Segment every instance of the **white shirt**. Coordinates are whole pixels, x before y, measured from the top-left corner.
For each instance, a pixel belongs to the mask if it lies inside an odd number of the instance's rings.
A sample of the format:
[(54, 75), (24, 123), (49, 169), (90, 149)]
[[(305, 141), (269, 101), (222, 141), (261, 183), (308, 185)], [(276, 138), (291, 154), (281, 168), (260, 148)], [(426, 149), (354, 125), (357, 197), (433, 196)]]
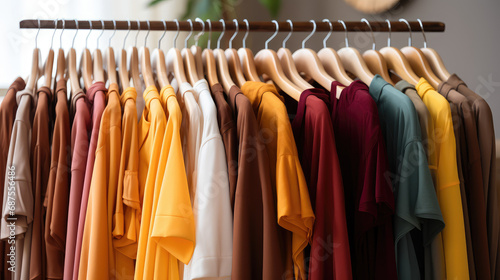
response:
[(193, 210), (196, 226), (196, 246), (191, 260), (184, 270), (184, 280), (205, 278), (210, 279), (231, 279), (232, 261), (232, 213), (229, 194), (229, 181), (224, 147), (218, 126), (216, 108), (211, 96), (206, 80), (202, 79), (195, 84), (194, 88), (198, 94), (198, 103), (203, 114), (203, 130), (198, 162), (197, 186), (193, 206)]

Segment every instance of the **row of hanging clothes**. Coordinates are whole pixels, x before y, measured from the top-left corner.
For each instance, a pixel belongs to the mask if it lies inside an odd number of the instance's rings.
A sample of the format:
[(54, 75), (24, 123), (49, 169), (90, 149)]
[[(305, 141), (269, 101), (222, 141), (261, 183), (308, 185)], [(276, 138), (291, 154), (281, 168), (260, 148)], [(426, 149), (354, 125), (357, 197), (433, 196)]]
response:
[[(231, 48), (240, 22), (233, 20), (236, 31), (225, 50), (220, 47), (226, 23), (213, 51), (210, 47), (212, 22), (195, 19), (204, 29), (195, 36), (196, 45), (179, 50), (175, 45), (164, 54), (160, 39), (151, 56), (148, 46), (116, 51), (111, 46), (91, 52), (85, 45), (78, 66), (75, 48), (57, 50), (57, 60), (52, 45), (42, 66), (41, 52), (35, 46), (31, 72), (27, 79), (16, 78), (0, 105), (0, 171), (2, 211), (0, 238), (2, 279), (319, 279), (499, 279), (499, 193), (495, 181), (495, 143), (491, 109), (483, 98), (471, 90), (457, 75), (448, 73), (438, 53), (429, 47), (386, 47), (360, 52), (348, 44), (346, 23), (339, 21), (346, 30), (346, 46), (337, 51), (326, 46), (333, 27), (327, 19), (330, 30), (319, 53), (304, 46), (314, 33), (317, 22), (310, 20), (313, 31), (293, 54), (285, 44), (276, 52), (267, 46), (279, 31), (279, 22), (273, 21), (276, 31), (255, 56), (244, 44), (250, 27), (248, 20), (242, 49)], [(208, 25), (209, 43), (203, 51), (198, 40)], [(60, 20), (63, 30), (67, 20)]]

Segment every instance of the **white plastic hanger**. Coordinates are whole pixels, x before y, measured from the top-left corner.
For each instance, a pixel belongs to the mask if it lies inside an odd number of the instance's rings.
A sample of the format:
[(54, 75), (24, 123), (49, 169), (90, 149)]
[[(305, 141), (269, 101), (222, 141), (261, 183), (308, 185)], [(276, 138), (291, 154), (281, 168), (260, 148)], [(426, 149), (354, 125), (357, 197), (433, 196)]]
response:
[(85, 41), (85, 48), (83, 49), (80, 61), (80, 66), (81, 76), (83, 77), (84, 85), (85, 89), (89, 89), (92, 84), (92, 57), (90, 52), (87, 46), (88, 44), (88, 38), (90, 35), (92, 31), (92, 22), (93, 21), (89, 20), (90, 29)]
[(232, 76), (236, 82), (236, 83), (240, 88), (246, 81), (246, 80), (242, 71), (241, 66), (240, 60), (237, 52), (236, 49), (232, 48), (232, 43), (233, 39), (237, 36), (239, 28), (238, 21), (239, 20), (233, 19), (233, 23), (235, 24), (235, 33), (231, 37), (229, 41), (229, 48), (225, 50), (225, 54), (228, 64), (229, 69)]
[(332, 23), (327, 19), (323, 19), (323, 22), (328, 22), (330, 28), (329, 32), (323, 41), (323, 48), (318, 53), (318, 57), (322, 63), (323, 66), (327, 73), (342, 84), (347, 86), (351, 84), (353, 81), (346, 72), (343, 66), (339, 56), (336, 51), (332, 48), (328, 48), (326, 45), (327, 40), (328, 40), (332, 33), (333, 29)]
[(114, 51), (112, 47), (111, 46), (111, 40), (114, 36), (116, 32), (116, 22), (117, 21), (113, 20), (114, 30), (108, 41), (108, 47), (104, 55), (105, 64), (104, 65), (110, 83), (118, 84), (117, 74), (116, 69), (116, 65)]
[(178, 83), (180, 85), (184, 83), (188, 83), (185, 72), (182, 57), (180, 50), (176, 48), (176, 41), (180, 31), (179, 27), (179, 23), (177, 19), (175, 20), (177, 27), (177, 32), (174, 38), (173, 42), (173, 46), (167, 53), (166, 62), (167, 60), (167, 70), (169, 73), (173, 72), (174, 76)]
[(39, 27), (37, 33), (35, 37), (35, 47), (33, 51), (31, 71), (26, 84), (26, 89), (28, 89), (32, 90), (32, 95), (33, 95), (36, 89), (36, 85), (40, 72), (41, 66), (40, 68), (41, 56), (40, 51), (37, 44), (38, 42), (38, 36), (41, 28), (40, 27), (40, 20), (38, 20), (38, 25)]
[(128, 20), (128, 30), (125, 37), (124, 38), (122, 49), (120, 55), (118, 72), (121, 85), (122, 89), (126, 89), (126, 88), (130, 87), (130, 78), (127, 66), (127, 53), (125, 49), (125, 46), (126, 40), (130, 32), (131, 28), (130, 20)]
[(105, 29), (104, 28), (104, 22), (105, 21), (101, 20), (102, 27), (102, 31), (100, 35), (98, 36), (97, 41), (96, 49), (94, 50), (93, 57), (93, 75), (94, 81), (105, 82), (104, 75), (104, 70), (102, 56), (101, 50), (99, 48), (99, 40), (102, 35), (103, 35)]
[(242, 48), (239, 49), (238, 52), (243, 72), (247, 80), (252, 81), (261, 81), (258, 74), (255, 64), (254, 56), (252, 52), (249, 48), (246, 48), (246, 40), (249, 33), (249, 24), (247, 19), (242, 20), (245, 22), (247, 28), (246, 32), (242, 41)]
[(265, 74), (270, 77), (275, 84), (282, 90), (297, 101), (300, 99), (300, 95), (303, 90), (288, 79), (283, 70), (281, 64), (277, 55), (274, 51), (268, 48), (269, 42), (277, 35), (279, 27), (278, 22), (275, 20), (271, 21), (276, 25), (276, 30), (274, 34), (265, 42), (265, 49), (259, 51), (255, 57), (255, 61), (257, 69), (260, 74)]
[(212, 50), (211, 49), (211, 33), (212, 35), (211, 20), (207, 18), (207, 22), (209, 27), (209, 32), (207, 43), (207, 48), (203, 51), (202, 56), (203, 63), (204, 65), (204, 69), (205, 73), (210, 85), (212, 86), (215, 84), (219, 83), (217, 75), (217, 70), (214, 55)]
[(220, 35), (217, 41), (217, 48), (213, 51), (215, 59), (218, 72), (218, 76), (225, 91), (229, 92), (230, 88), (236, 84), (233, 81), (229, 72), (228, 65), (225, 55), (224, 50), (220, 49), (220, 44), (221, 40), (225, 33), (225, 22), (222, 18), (218, 21), (220, 21), (223, 27), (223, 30)]
[(71, 97), (73, 97), (73, 95), (82, 91), (82, 88), (81, 88), (77, 70), (76, 53), (75, 49), (74, 48), (74, 44), (79, 28), (79, 24), (78, 20), (75, 20), (76, 30), (72, 43), (71, 47), (68, 53), (67, 64), (68, 62), (68, 72), (70, 81), (71, 89)]
[(361, 21), (366, 23), (369, 27), (372, 39), (372, 49), (364, 52), (362, 56), (366, 63), (370, 71), (374, 74), (379, 74), (384, 80), (394, 86), (394, 84), (389, 74), (387, 63), (381, 53), (376, 50), (376, 45), (372, 27), (368, 20), (367, 21), (364, 17)]
[(282, 48), (279, 49), (277, 53), (284, 71), (286, 75), (290, 80), (303, 89), (307, 89), (313, 87), (306, 81), (301, 77), (295, 65), (292, 54), (290, 50), (286, 48), (286, 43), (291, 36), (293, 32), (293, 25), (292, 21), (288, 19), (287, 21), (290, 25), (290, 31), (286, 38), (282, 41)]
[(195, 45), (191, 46), (191, 51), (194, 57), (197, 73), (199, 79), (204, 78), (203, 62), (202, 55), (202, 49), (198, 45), (199, 38), (205, 33), (205, 22), (201, 19), (196, 17), (195, 21), (200, 23), (202, 26), (202, 31), (198, 33), (198, 34), (194, 36)]
[[(52, 88), (52, 74), (54, 59), (53, 43), (55, 32), (56, 34), (58, 20), (56, 19), (54, 22), (55, 26), (51, 41), (51, 43), (49, 51), (43, 67), (44, 69), (43, 73), (39, 74), (43, 74), (44, 80), (44, 86), (49, 87), (47, 88)], [(37, 78), (40, 79), (40, 77)]]
[(149, 49), (147, 46), (147, 39), (150, 32), (150, 23), (148, 19), (147, 23), (148, 27), (148, 31), (146, 35), (144, 41), (145, 39), (144, 46), (141, 48), (140, 53), (140, 70), (145, 83), (146, 87), (153, 86), (155, 86), (155, 82), (151, 65), (151, 62)]
[(186, 75), (190, 83), (193, 85), (200, 79), (198, 76), (195, 59), (192, 52), (190, 48), (188, 48), (188, 41), (191, 36), (193, 32), (193, 24), (191, 19), (186, 20), (189, 22), (190, 26), (190, 31), (184, 42), (184, 47), (181, 52), (181, 54), (183, 58), (185, 69)]
[(338, 22), (342, 24), (344, 28), (345, 32), (345, 42), (346, 46), (338, 51), (338, 54), (341, 60), (343, 65), (347, 70), (355, 75), (366, 84), (369, 86), (374, 77), (358, 50), (349, 46), (348, 39), (347, 29), (344, 20), (338, 20)]
[(404, 19), (399, 19), (400, 22), (404, 22), (407, 24), (409, 32), (408, 46), (401, 49), (401, 51), (409, 62), (411, 66), (415, 73), (421, 77), (423, 77), (436, 89), (441, 82), (437, 76), (434, 73), (430, 67), (428, 62), (421, 50), (412, 46), (412, 32), (411, 27), (408, 21)]
[(165, 20), (163, 20), (164, 30), (164, 32), (160, 38), (158, 42), (158, 47), (153, 51), (152, 60), (153, 60), (152, 64), (153, 70), (156, 70), (156, 76), (158, 80), (160, 87), (164, 87), (169, 85), (168, 74), (166, 65), (165, 61), (165, 57), (162, 49), (161, 48), (161, 41), (164, 37), (166, 33), (167, 29)]
[(293, 57), (297, 70), (304, 73), (308, 76), (312, 78), (322, 86), (327, 89), (330, 89), (332, 82), (336, 80), (328, 74), (324, 68), (319, 58), (316, 53), (311, 49), (305, 47), (305, 43), (313, 36), (316, 31), (316, 23), (313, 19), (309, 21), (313, 24), (313, 29), (311, 33), (302, 41), (302, 48), (294, 52)]
[(417, 19), (418, 23), (419, 22), (424, 39), (424, 48), (419, 49), (423, 52), (423, 53), (427, 59), (430, 65), (434, 72), (441, 80), (446, 81), (451, 75), (448, 71), (444, 65), (443, 61), (440, 56), (434, 49), (430, 48), (427, 47), (427, 43), (423, 25), (421, 20)]

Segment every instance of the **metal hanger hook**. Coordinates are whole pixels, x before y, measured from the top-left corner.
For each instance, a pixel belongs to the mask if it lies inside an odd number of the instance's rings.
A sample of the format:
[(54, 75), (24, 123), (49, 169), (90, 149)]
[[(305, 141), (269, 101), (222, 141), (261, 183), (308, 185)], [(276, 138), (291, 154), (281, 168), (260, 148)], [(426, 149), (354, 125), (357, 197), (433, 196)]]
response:
[(65, 21), (66, 20), (62, 19), (62, 28), (60, 36), (60, 48), (62, 48), (62, 35), (64, 31), (65, 27)]
[(88, 34), (86, 38), (85, 45), (86, 50), (87, 48), (88, 39), (93, 29), (93, 25), (91, 20), (89, 20), (90, 29)]
[(405, 22), (408, 27), (409, 33), (408, 46), (412, 46), (412, 32), (411, 27), (409, 23), (406, 19), (401, 18), (400, 20), (399, 18), (399, 22)]
[(115, 36), (116, 32), (116, 20), (113, 20), (114, 30), (112, 34), (108, 40), (108, 45), (110, 48), (111, 44), (111, 39)]
[(345, 33), (345, 47), (347, 48), (349, 47), (348, 38), (348, 34), (345, 22), (342, 20), (338, 20), (339, 23), (341, 23), (344, 29)]
[(246, 26), (246, 32), (243, 38), (242, 43), (243, 48), (246, 48), (246, 40), (248, 36), (249, 32), (249, 23), (247, 19), (242, 20), (245, 22)]
[(206, 20), (209, 27), (209, 30), (207, 44), (207, 49), (210, 49), (211, 47), (211, 42), (212, 28), (211, 21), (212, 20), (208, 19)]
[(35, 37), (35, 48), (38, 48), (38, 41), (37, 43), (39, 33), (41, 28), (40, 26), (41, 22), (40, 24), (40, 19), (38, 19), (38, 30)]
[(179, 25), (179, 21), (177, 19), (173, 20), (176, 22), (177, 30), (175, 37), (174, 35), (173, 44), (173, 48), (176, 48), (176, 41), (179, 35), (180, 29)]
[(124, 38), (123, 45), (122, 49), (125, 49), (125, 46), (126, 40), (131, 30), (131, 24), (130, 20), (126, 21), (128, 22), (128, 30)]
[(372, 39), (372, 50), (375, 50), (376, 49), (376, 45), (375, 38), (374, 36), (372, 27), (368, 20), (366, 18), (362, 18), (361, 21), (366, 23), (368, 26), (369, 27)]
[(99, 49), (99, 42), (101, 37), (104, 33), (105, 29), (104, 22), (104, 20), (101, 20), (102, 27), (102, 31), (98, 37), (97, 38), (97, 44), (96, 48)]
[(220, 49), (220, 42), (225, 33), (226, 28), (225, 25), (225, 21), (222, 19), (220, 19), (219, 22), (221, 22), (223, 29), (217, 41), (217, 49)]
[(137, 40), (140, 30), (140, 22), (141, 21), (137, 20), (137, 31), (135, 39), (135, 45), (133, 46), (137, 47)]
[(74, 44), (79, 28), (79, 24), (78, 20), (75, 20), (76, 30), (74, 37), (72, 41), (72, 45), (71, 48), (74, 48)]
[(311, 22), (313, 25), (313, 29), (311, 33), (302, 41), (302, 48), (305, 48), (305, 44), (313, 35), (316, 31), (316, 22), (313, 20), (308, 21)]
[(331, 21), (328, 19), (323, 19), (322, 22), (327, 22), (329, 24), (329, 28), (330, 28), (329, 32), (325, 38), (324, 37), (323, 44), (323, 48), (326, 48), (326, 45), (327, 41), (330, 37), (333, 31), (333, 27)]
[(195, 44), (197, 46), (198, 46), (198, 42), (200, 37), (205, 33), (205, 23), (201, 18), (197, 17), (195, 20), (195, 22), (199, 22), (202, 26), (202, 31), (198, 33), (198, 34), (194, 36)]
[(159, 39), (158, 44), (158, 49), (162, 48), (161, 47), (161, 42), (164, 37), (166, 33), (167, 29), (166, 21), (164, 20), (162, 20), (163, 25), (164, 27), (164, 31), (162, 35)]
[(149, 35), (150, 31), (150, 21), (148, 20), (147, 19), (148, 31), (146, 35), (144, 41), (145, 39), (144, 43), (144, 47), (148, 46), (147, 45), (147, 39)]
[(288, 22), (290, 25), (290, 30), (289, 34), (285, 37), (282, 43), (282, 47), (285, 48), (286, 48), (286, 43), (289, 39), (291, 36), (293, 32), (293, 22), (289, 19), (287, 19), (286, 22)]
[(388, 33), (388, 37), (387, 46), (390, 47), (391, 45), (391, 24), (389, 20), (388, 19), (384, 20), (387, 22), (388, 28), (389, 29)]
[(190, 26), (190, 31), (188, 35), (185, 39), (184, 44), (185, 42), (184, 47), (185, 48), (187, 48), (187, 45), (188, 41), (192, 35), (193, 31), (193, 23), (191, 19), (186, 20), (189, 22)]
[(54, 26), (54, 31), (52, 36), (50, 49), (54, 48), (53, 47), (53, 42), (55, 34), (57, 30), (57, 27), (58, 19), (55, 19), (54, 22), (55, 28)]
[(229, 47), (231, 50), (232, 46), (232, 42), (233, 40), (237, 35), (239, 30), (239, 26), (238, 21), (237, 19), (233, 19), (233, 23), (235, 24), (235, 31), (233, 35), (231, 37), (229, 41)]
[(424, 48), (427, 48), (427, 43), (426, 36), (424, 30), (423, 24), (421, 20), (419, 19), (416, 20), (419, 22), (423, 36), (424, 40)]
[(270, 41), (276, 37), (279, 31), (279, 25), (277, 21), (276, 20), (272, 20), (272, 24), (273, 23), (276, 25), (276, 29), (274, 33), (269, 39), (265, 41), (265, 49), (268, 49), (268, 45)]

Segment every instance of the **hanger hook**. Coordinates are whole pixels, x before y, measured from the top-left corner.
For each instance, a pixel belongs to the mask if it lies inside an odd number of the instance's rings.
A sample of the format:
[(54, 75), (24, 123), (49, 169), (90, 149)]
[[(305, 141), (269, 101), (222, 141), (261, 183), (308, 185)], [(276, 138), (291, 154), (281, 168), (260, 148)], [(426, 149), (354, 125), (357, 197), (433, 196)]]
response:
[(368, 20), (366, 18), (362, 18), (361, 21), (366, 23), (368, 26), (369, 27), (372, 39), (372, 50), (375, 50), (376, 49), (376, 45), (375, 38), (374, 36), (372, 27)]
[(131, 24), (130, 20), (126, 21), (128, 22), (128, 30), (124, 38), (123, 45), (122, 49), (125, 49), (125, 46), (126, 40), (131, 30)]
[(202, 31), (198, 33), (198, 34), (194, 36), (195, 44), (197, 46), (198, 46), (198, 42), (200, 37), (205, 33), (205, 23), (201, 18), (197, 17), (195, 20), (195, 22), (200, 22), (200, 23), (202, 26)]
[(235, 26), (235, 32), (231, 37), (229, 41), (229, 48), (231, 49), (232, 47), (232, 43), (233, 39), (237, 36), (239, 29), (239, 24), (237, 19), (233, 19), (233, 22)]
[(323, 44), (323, 48), (326, 48), (326, 45), (327, 41), (330, 37), (333, 31), (333, 27), (331, 21), (328, 19), (323, 19), (323, 22), (327, 22), (329, 24), (329, 28), (330, 28), (329, 32), (325, 38), (324, 37)]
[(226, 28), (225, 25), (225, 21), (222, 19), (220, 19), (219, 22), (221, 22), (223, 29), (217, 41), (217, 49), (221, 48), (220, 47), (220, 42), (225, 33)]
[(311, 33), (302, 41), (302, 48), (305, 48), (305, 44), (309, 39), (309, 38), (313, 36), (313, 35), (316, 31), (316, 22), (313, 20), (308, 21), (311, 22), (313, 25), (313, 29)]
[(184, 49), (185, 48), (187, 48), (187, 45), (188, 41), (190, 38), (193, 32), (193, 24), (191, 19), (186, 20), (189, 22), (190, 26), (190, 31), (188, 35), (185, 39)]
[(102, 27), (102, 31), (98, 37), (97, 38), (97, 47), (95, 48), (99, 49), (99, 41), (101, 37), (104, 33), (105, 29), (104, 22), (104, 20), (101, 20)]
[(212, 28), (211, 21), (212, 20), (208, 19), (206, 20), (209, 27), (209, 30), (207, 44), (207, 48), (210, 49), (211, 47), (211, 42)]
[(249, 32), (249, 23), (247, 19), (242, 20), (245, 22), (246, 26), (246, 32), (242, 41), (242, 44), (243, 48), (246, 48), (246, 40), (248, 36)]
[(387, 44), (389, 48), (391, 45), (391, 24), (389, 20), (388, 19), (384, 20), (387, 22), (388, 28), (389, 29), (388, 34), (388, 41), (387, 41), (388, 43)]
[(409, 33), (408, 46), (412, 46), (412, 32), (411, 27), (409, 23), (406, 19), (401, 18), (400, 20), (399, 18), (399, 22), (405, 22), (408, 27)]
[(274, 33), (269, 39), (265, 41), (265, 49), (268, 49), (268, 45), (270, 41), (276, 37), (279, 31), (279, 25), (277, 21), (276, 20), (272, 20), (272, 23), (274, 23), (276, 27), (276, 29)]
[(54, 26), (54, 31), (52, 36), (50, 49), (54, 48), (53, 47), (53, 42), (55, 34), (57, 30), (57, 27), (58, 19), (55, 19), (54, 22), (55, 28)]
[(148, 30), (147, 35), (146, 33), (144, 47), (147, 47), (147, 39), (149, 35), (150, 31), (150, 22), (151, 21), (147, 20)]
[(64, 31), (65, 27), (65, 21), (66, 20), (62, 19), (62, 30), (60, 36), (60, 48), (62, 48), (62, 35)]
[(345, 33), (345, 44), (346, 46), (345, 45), (346, 48), (349, 47), (348, 40), (348, 34), (345, 22), (342, 20), (338, 20), (339, 23), (341, 23), (344, 29)]
[(71, 48), (74, 48), (74, 44), (79, 28), (79, 21), (77, 20), (75, 20), (76, 30), (75, 34), (73, 39)]
[(158, 44), (158, 49), (162, 48), (161, 47), (161, 41), (164, 37), (166, 33), (167, 29), (166, 21), (164, 20), (162, 20), (163, 25), (164, 27), (164, 31), (162, 35), (159, 39)]
[(282, 47), (285, 48), (286, 48), (286, 43), (291, 36), (293, 32), (293, 22), (289, 19), (287, 19), (286, 22), (288, 22), (290, 25), (290, 31), (289, 33), (285, 38), (282, 43)]
[(35, 48), (39, 47), (38, 46), (37, 42), (39, 33), (41, 28), (40, 23), (41, 25), (40, 19), (38, 19), (38, 30), (35, 37)]
[(421, 20), (419, 19), (416, 20), (419, 22), (423, 36), (424, 40), (424, 48), (427, 48), (427, 44), (426, 37), (424, 30), (423, 24)]
[(87, 48), (88, 39), (93, 29), (93, 25), (91, 20), (89, 20), (90, 29), (88, 34), (86, 38), (85, 45), (86, 50)]
[(108, 41), (108, 45), (110, 48), (111, 44), (111, 39), (115, 36), (116, 30), (116, 20), (113, 20), (114, 30)]
[(175, 21), (177, 27), (177, 31), (175, 37), (174, 35), (173, 43), (173, 47), (176, 48), (176, 41), (178, 37), (180, 31), (179, 22), (176, 18), (174, 21)]
[(141, 21), (137, 20), (137, 31), (135, 39), (135, 45), (133, 46), (137, 47), (137, 40), (140, 30), (140, 22)]

